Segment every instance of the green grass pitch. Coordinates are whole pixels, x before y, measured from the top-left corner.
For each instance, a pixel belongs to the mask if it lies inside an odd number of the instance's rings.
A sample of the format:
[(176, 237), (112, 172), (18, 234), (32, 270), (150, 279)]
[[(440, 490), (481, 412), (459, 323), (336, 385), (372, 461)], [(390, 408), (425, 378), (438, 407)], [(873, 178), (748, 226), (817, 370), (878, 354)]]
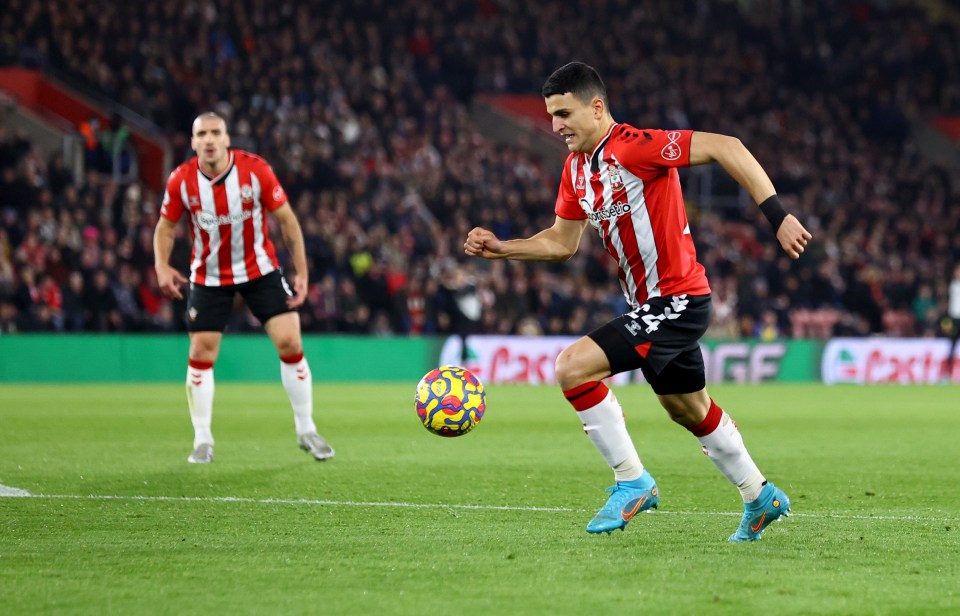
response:
[(616, 387), (641, 457), (661, 487), (661, 508), (611, 535), (589, 536), (583, 527), (603, 501), (612, 477), (556, 387), (487, 386), (487, 414), (474, 432), (454, 440), (431, 435), (420, 426), (413, 408), (414, 384), (318, 384), (315, 389), (316, 420), (338, 453), (330, 463), (316, 463), (296, 447), (292, 417), (280, 384), (252, 384), (218, 383), (214, 421), (217, 457), (211, 466), (185, 463), (193, 437), (181, 385), (0, 385), (0, 491), (23, 490), (29, 497), (0, 496), (0, 610), (5, 614), (634, 614), (960, 614), (960, 393), (953, 387), (712, 386), (711, 394), (736, 420), (759, 467), (792, 497), (795, 516), (769, 527), (760, 543), (734, 545), (724, 541), (739, 523), (740, 498), (702, 454), (693, 436), (669, 421), (646, 386)]

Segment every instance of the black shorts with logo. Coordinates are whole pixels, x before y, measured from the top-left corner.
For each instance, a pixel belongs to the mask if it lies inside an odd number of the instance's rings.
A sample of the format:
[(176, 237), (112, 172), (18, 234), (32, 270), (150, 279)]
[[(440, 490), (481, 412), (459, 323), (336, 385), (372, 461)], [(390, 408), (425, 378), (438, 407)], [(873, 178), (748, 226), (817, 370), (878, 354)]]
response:
[(188, 296), (186, 317), (187, 327), (190, 332), (211, 331), (224, 332), (232, 312), (235, 295), (239, 293), (255, 317), (262, 323), (266, 323), (270, 318), (292, 310), (286, 303), (288, 298), (293, 296), (293, 292), (279, 269), (263, 276), (241, 284), (216, 287), (199, 285), (191, 283)]
[(704, 364), (699, 342), (710, 323), (711, 307), (711, 296), (681, 296), (653, 298), (638, 309), (614, 319), (588, 334), (604, 351), (610, 363), (613, 374), (640, 369), (655, 392), (660, 395), (696, 392), (705, 387)]

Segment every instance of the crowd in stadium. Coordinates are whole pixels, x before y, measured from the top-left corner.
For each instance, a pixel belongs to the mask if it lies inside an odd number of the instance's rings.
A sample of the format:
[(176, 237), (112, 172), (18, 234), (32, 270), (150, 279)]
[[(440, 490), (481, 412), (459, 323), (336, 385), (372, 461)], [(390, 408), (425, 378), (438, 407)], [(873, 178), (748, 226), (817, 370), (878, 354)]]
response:
[[(955, 174), (929, 161), (911, 134), (910, 120), (936, 111), (960, 113), (960, 40), (956, 26), (932, 22), (923, 10), (899, 3), (797, 3), (658, 1), (500, 2), (288, 2), (205, 0), (136, 3), (12, 0), (4, 16), (0, 61), (44, 68), (78, 81), (147, 118), (168, 135), (179, 162), (189, 156), (190, 124), (200, 111), (215, 110), (227, 118), (234, 146), (257, 153), (271, 162), (303, 225), (311, 267), (311, 297), (301, 313), (305, 331), (419, 335), (464, 330), (487, 333), (582, 334), (626, 309), (613, 266), (594, 237), (584, 241), (577, 257), (562, 265), (467, 261), (461, 247), (469, 228), (485, 225), (503, 238), (530, 235), (551, 223), (562, 158), (546, 161), (523, 147), (504, 148), (482, 134), (469, 111), (470, 98), (480, 92), (538, 95), (544, 77), (573, 58), (594, 64), (606, 78), (615, 119), (638, 126), (696, 129), (739, 136), (769, 172), (786, 206), (815, 234), (811, 250), (797, 263), (782, 255), (766, 223), (751, 205), (710, 209), (691, 200), (688, 206), (700, 260), (707, 268), (715, 296), (712, 336), (762, 338), (850, 335), (938, 335), (952, 266), (960, 261), (960, 182)], [(153, 271), (152, 236), (161, 197), (140, 183), (123, 184), (92, 166), (78, 184), (58, 156), (48, 160), (21, 134), (0, 125), (0, 331), (181, 331), (183, 306), (160, 296)], [(231, 328), (243, 331), (257, 325), (241, 311)], [(189, 246), (183, 240), (174, 261), (186, 272)], [(733, 186), (718, 168), (714, 182), (720, 192)]]

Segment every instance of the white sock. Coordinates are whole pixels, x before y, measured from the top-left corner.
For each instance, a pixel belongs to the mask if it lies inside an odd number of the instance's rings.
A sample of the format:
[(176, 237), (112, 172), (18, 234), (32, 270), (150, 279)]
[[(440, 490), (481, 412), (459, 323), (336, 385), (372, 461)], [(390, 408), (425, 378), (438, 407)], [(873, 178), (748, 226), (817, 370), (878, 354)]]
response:
[(594, 381), (563, 392), (577, 411), (577, 415), (583, 424), (586, 434), (608, 464), (614, 471), (616, 481), (629, 481), (637, 479), (643, 474), (644, 468), (625, 425), (624, 415), (619, 403), (611, 391), (601, 382)]
[(317, 431), (312, 416), (313, 409), (312, 392), (312, 375), (308, 364), (302, 353), (294, 356), (281, 357), (281, 380), (290, 401), (294, 414), (296, 433), (300, 435)]
[(703, 451), (726, 478), (737, 487), (744, 502), (750, 502), (757, 499), (766, 480), (747, 451), (740, 433), (731, 417), (712, 401), (707, 416), (701, 424), (690, 429), (702, 446)]
[(189, 360), (188, 365), (186, 384), (186, 390), (190, 414), (195, 433), (194, 448), (202, 443), (214, 444), (211, 427), (214, 393), (215, 388), (213, 367), (213, 363)]

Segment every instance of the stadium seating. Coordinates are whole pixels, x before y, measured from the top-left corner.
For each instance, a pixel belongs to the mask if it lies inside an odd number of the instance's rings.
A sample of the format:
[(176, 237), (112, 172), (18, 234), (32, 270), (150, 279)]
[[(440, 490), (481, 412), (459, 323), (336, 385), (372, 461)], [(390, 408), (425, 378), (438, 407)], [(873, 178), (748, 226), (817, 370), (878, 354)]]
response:
[[(591, 62), (606, 76), (616, 119), (640, 125), (721, 132), (738, 136), (767, 168), (787, 204), (817, 237), (811, 251), (797, 264), (780, 255), (768, 227), (719, 169), (711, 185), (735, 207), (710, 206), (693, 198), (688, 205), (701, 260), (725, 302), (715, 327), (743, 336), (758, 336), (753, 324), (775, 314), (777, 336), (936, 334), (952, 263), (960, 262), (960, 185), (956, 173), (928, 160), (910, 130), (911, 122), (960, 111), (957, 25), (933, 22), (922, 9), (905, 3), (851, 3), (840, 11), (830, 2), (770, 3), (571, 2), (559, 13), (550, 1), (424, 5), (406, 1), (359, 7), (347, 2), (301, 3), (285, 14), (266, 1), (149, 4), (52, 0), (25, 12), (26, 0), (12, 0), (10, 14), (26, 15), (15, 30), (5, 20), (3, 61), (55, 72), (138, 113), (167, 133), (179, 161), (189, 155), (188, 127), (198, 111), (214, 109), (228, 118), (235, 146), (253, 150), (271, 161), (300, 216), (307, 239), (314, 288), (303, 314), (305, 330), (409, 334), (452, 332), (459, 320), (444, 273), (455, 264), (464, 269), (485, 310), (475, 332), (581, 334), (624, 307), (614, 271), (597, 242), (586, 238), (577, 257), (563, 266), (473, 262), (461, 258), (463, 237), (471, 226), (485, 225), (504, 236), (530, 235), (551, 222), (559, 164), (522, 147), (506, 150), (479, 133), (468, 106), (475, 94), (535, 94), (551, 69), (573, 58)], [(58, 159), (45, 160), (24, 136), (0, 127), (0, 328), (4, 331), (180, 331), (182, 307), (159, 297), (153, 277), (150, 239), (160, 196), (141, 183), (124, 184), (92, 169), (76, 184)], [(242, 331), (255, 325), (240, 313), (231, 327)], [(187, 247), (181, 241), (174, 259), (185, 269)], [(930, 291), (922, 309), (915, 308), (923, 286)], [(609, 36), (586, 38), (584, 31), (607, 31)], [(577, 58), (570, 57), (570, 40), (577, 40)]]

